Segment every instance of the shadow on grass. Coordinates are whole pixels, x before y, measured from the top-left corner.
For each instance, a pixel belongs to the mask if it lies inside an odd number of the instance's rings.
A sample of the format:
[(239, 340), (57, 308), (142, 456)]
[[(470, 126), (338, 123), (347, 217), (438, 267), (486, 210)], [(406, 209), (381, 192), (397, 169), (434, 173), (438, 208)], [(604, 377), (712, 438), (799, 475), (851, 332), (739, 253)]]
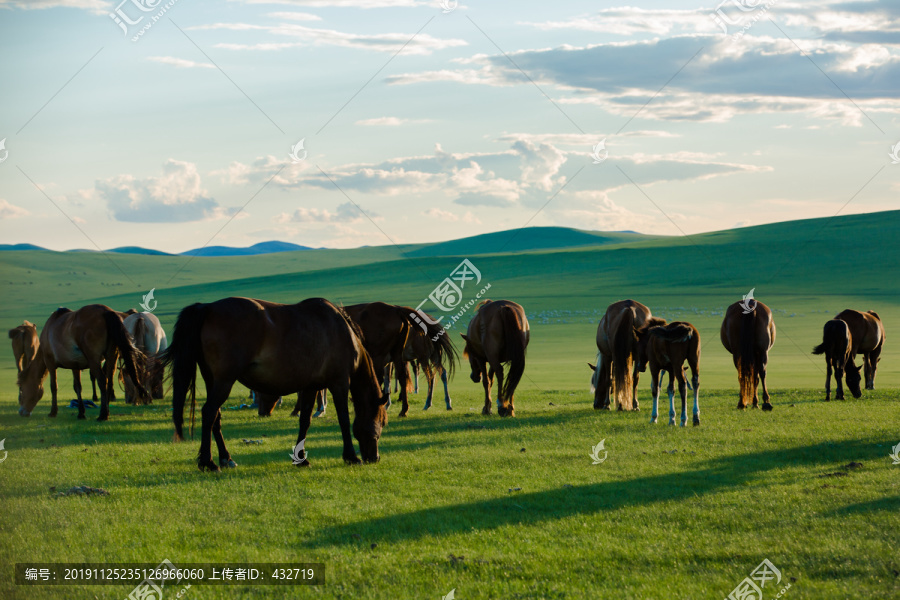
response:
[[(316, 547), (354, 543), (352, 535), (364, 532), (367, 540), (402, 541), (429, 536), (443, 536), (510, 525), (532, 525), (573, 516), (671, 501), (688, 500), (696, 496), (742, 488), (758, 474), (787, 465), (824, 466), (847, 461), (876, 459), (881, 453), (873, 440), (855, 440), (836, 445), (826, 443), (730, 456), (710, 462), (707, 467), (692, 471), (577, 486), (532, 493), (524, 493), (483, 501), (432, 508), (325, 528), (310, 542)], [(859, 511), (896, 509), (897, 498), (857, 506)]]
[(900, 512), (900, 496), (894, 496), (848, 505), (826, 513), (829, 516), (845, 516), (855, 514), (867, 514), (879, 511), (889, 511), (895, 513)]

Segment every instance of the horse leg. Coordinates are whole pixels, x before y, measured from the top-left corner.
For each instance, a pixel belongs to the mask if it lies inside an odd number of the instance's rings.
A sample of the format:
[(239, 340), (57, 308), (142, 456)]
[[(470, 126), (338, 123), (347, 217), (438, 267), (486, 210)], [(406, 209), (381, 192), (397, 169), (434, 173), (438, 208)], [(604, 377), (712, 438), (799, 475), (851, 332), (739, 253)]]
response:
[(304, 451), (303, 460), (299, 463), (294, 464), (298, 467), (308, 467), (310, 464), (305, 446), (305, 442), (311, 422), (313, 405), (318, 403), (320, 395), (324, 396), (325, 389), (314, 392), (306, 390), (298, 393), (298, 402), (300, 408), (298, 436), (295, 448), (296, 453), (296, 446), (304, 441)]
[(81, 381), (81, 370), (77, 369), (72, 369), (73, 377), (73, 386), (76, 396), (76, 398), (79, 403), (82, 403), (82, 389), (83, 389)]
[(504, 388), (504, 375), (503, 368), (501, 363), (496, 363), (491, 366), (492, 372), (496, 374), (497, 380), (497, 403), (498, 415), (502, 417), (507, 415), (508, 411), (507, 407), (508, 399), (503, 396)]
[(733, 362), (738, 374), (739, 388), (739, 397), (737, 405), (737, 409), (742, 410), (746, 409), (746, 403), (744, 395), (744, 389), (743, 378), (739, 359), (737, 355), (733, 353)]
[(659, 385), (661, 373), (660, 369), (656, 368), (655, 366), (651, 366), (651, 384), (652, 404), (650, 424), (654, 424), (657, 423), (658, 415), (659, 391)]
[(98, 379), (101, 391), (101, 404), (100, 413), (97, 418), (98, 421), (106, 421), (109, 417), (109, 402), (111, 401), (113, 392), (115, 379), (114, 380), (116, 362), (114, 357), (105, 359), (102, 365), (98, 365), (97, 370), (99, 374)]
[(409, 381), (409, 374), (406, 363), (402, 361), (400, 361), (395, 364), (395, 370), (397, 374), (397, 380), (400, 387), (399, 398), (402, 407), (398, 417), (406, 417), (409, 409), (407, 388)]
[(760, 356), (757, 370), (759, 379), (763, 389), (763, 404), (762, 409), (765, 411), (769, 411), (773, 410), (773, 406), (770, 402), (770, 397), (766, 383), (767, 361), (767, 351)]
[(678, 389), (681, 399), (681, 413), (680, 426), (685, 427), (687, 418), (686, 407), (686, 398), (687, 384), (683, 370), (679, 367), (676, 373), (676, 377), (678, 385)]
[(831, 380), (833, 372), (832, 362), (829, 356), (826, 355), (826, 374), (825, 391), (826, 393), (825, 397), (825, 401), (831, 401)]
[(484, 415), (490, 415), (492, 411), (491, 388), (494, 376), (494, 372), (492, 368), (488, 370), (487, 366), (482, 366), (481, 378), (485, 393), (485, 402), (482, 413)]
[(676, 415), (674, 402), (675, 388), (675, 374), (674, 369), (668, 369), (669, 382), (667, 392), (670, 406), (669, 415), (669, 425), (674, 426), (675, 424), (675, 415)]
[(293, 417), (298, 415), (301, 409), (301, 394), (302, 393), (298, 392), (297, 402), (296, 400), (295, 406), (289, 416)]
[[(434, 374), (433, 370), (426, 372), (426, 378), (428, 386), (425, 403), (423, 410), (427, 410), (431, 408), (432, 404), (434, 385)], [(416, 381), (416, 385), (419, 383)]]
[(842, 366), (838, 364), (834, 370), (834, 375), (837, 389), (835, 397), (836, 400), (844, 400), (843, 382), (842, 381), (844, 373), (844, 370)]
[(413, 377), (414, 393), (417, 394), (419, 393), (419, 365), (418, 361), (413, 361), (411, 364), (413, 372)]
[[(54, 364), (49, 370), (49, 383), (51, 391), (51, 395), (52, 401), (51, 410), (48, 416), (51, 417), (56, 417), (58, 412), (57, 395), (58, 390), (56, 365)], [(79, 409), (79, 418), (84, 420), (84, 407), (82, 402)]]
[(874, 381), (878, 358), (875, 351), (863, 354), (863, 359), (865, 382), (865, 389), (870, 390), (874, 390)]
[(639, 411), (639, 405), (637, 395), (637, 390), (640, 373), (636, 365), (636, 360), (635, 362), (635, 366), (633, 370), (633, 387), (632, 391), (633, 395), (633, 406), (632, 410)]
[(348, 391), (345, 387), (341, 389), (331, 389), (334, 404), (342, 434), (344, 448), (343, 449), (343, 458), (346, 464), (362, 464), (357, 455), (352, 441), (350, 421), (348, 407)]
[[(700, 415), (699, 402), (699, 364), (697, 358), (689, 358), (688, 360), (692, 374), (692, 386), (694, 403), (693, 408), (693, 426), (699, 426), (700, 422), (699, 413)], [(699, 356), (699, 349), (698, 351), (698, 358)]]
[(220, 459), (226, 457), (230, 461), (230, 455), (225, 447), (221, 431), (221, 420), (220, 408), (227, 399), (233, 385), (234, 381), (223, 381), (217, 382), (211, 377), (204, 377), (208, 391), (206, 400), (201, 409), (201, 441), (197, 458), (198, 468), (202, 471), (206, 470), (216, 472), (220, 471), (220, 466), (212, 461), (211, 446), (214, 426), (218, 418), (219, 422), (216, 434), (216, 442), (219, 447)]
[(610, 410), (611, 364), (608, 358), (601, 353), (598, 358), (596, 368), (598, 372), (597, 379), (597, 390), (599, 390), (599, 394), (595, 396), (594, 409)]
[[(324, 415), (327, 407), (326, 390), (322, 389), (317, 391), (315, 396), (316, 410), (312, 416), (317, 418)], [(298, 408), (300, 405), (300, 399), (302, 392), (298, 394)]]
[(445, 394), (445, 402), (447, 410), (452, 410), (452, 405), (450, 395), (449, 396), (448, 383), (446, 369), (441, 368), (441, 379), (443, 386)]
[(216, 412), (215, 418), (212, 427), (212, 433), (217, 445), (219, 460), (219, 464), (220, 468), (234, 468), (238, 465), (232, 459), (230, 454), (225, 444), (221, 426), (221, 410), (219, 406)]

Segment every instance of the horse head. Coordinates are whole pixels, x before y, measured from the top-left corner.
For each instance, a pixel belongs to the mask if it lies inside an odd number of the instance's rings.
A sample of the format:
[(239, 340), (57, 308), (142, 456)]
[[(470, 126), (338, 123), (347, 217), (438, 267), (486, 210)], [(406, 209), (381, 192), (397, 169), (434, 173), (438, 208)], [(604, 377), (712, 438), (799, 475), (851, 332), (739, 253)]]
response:
[(845, 377), (847, 385), (854, 398), (860, 398), (862, 394), (860, 386), (862, 378), (860, 374), (861, 366), (856, 366), (851, 359), (845, 366)]

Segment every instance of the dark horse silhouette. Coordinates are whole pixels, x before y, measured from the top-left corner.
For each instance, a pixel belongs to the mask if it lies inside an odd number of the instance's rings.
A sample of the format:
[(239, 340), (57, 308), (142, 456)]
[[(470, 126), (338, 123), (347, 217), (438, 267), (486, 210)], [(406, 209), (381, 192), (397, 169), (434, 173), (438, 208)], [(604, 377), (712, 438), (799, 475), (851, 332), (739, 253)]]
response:
[[(349, 464), (359, 463), (352, 440), (348, 406), (348, 392), (356, 409), (352, 430), (365, 463), (379, 461), (378, 441), (387, 418), (377, 376), (362, 342), (359, 330), (345, 313), (326, 300), (315, 298), (287, 305), (246, 298), (227, 298), (208, 304), (197, 303), (183, 309), (176, 322), (172, 343), (159, 359), (163, 367), (169, 367), (173, 386), (173, 417), (176, 441), (183, 440), (183, 412), (186, 395), (190, 392), (193, 423), (196, 373), (198, 365), (207, 389), (207, 399), (202, 408), (202, 437), (197, 461), (199, 469), (214, 471), (236, 465), (226, 447), (221, 428), (221, 408), (236, 381), (260, 393), (260, 412), (271, 413), (277, 397), (299, 391), (303, 397), (295, 464), (307, 466), (305, 440), (317, 391), (327, 388), (332, 394), (343, 439), (343, 460)], [(217, 441), (219, 464), (212, 462), (211, 437)], [(297, 448), (304, 449), (303, 459), (297, 460)]]
[[(48, 319), (41, 332), (39, 345), (35, 357), (18, 376), (20, 391), (20, 415), (29, 416), (43, 395), (43, 381), (49, 371), (52, 400), (50, 417), (57, 416), (57, 368), (77, 370), (90, 369), (91, 374), (99, 383), (101, 395), (101, 408), (97, 421), (109, 420), (109, 402), (113, 395), (117, 357), (122, 356), (125, 371), (132, 380), (138, 393), (147, 394), (143, 384), (145, 373), (145, 357), (133, 344), (123, 324), (121, 314), (104, 305), (87, 305), (75, 311), (65, 308), (58, 308)], [(79, 393), (79, 419), (85, 419), (85, 408)]]
[(838, 314), (835, 318), (846, 322), (850, 329), (852, 340), (851, 356), (855, 358), (856, 354), (862, 354), (865, 379), (865, 389), (874, 390), (875, 375), (885, 339), (885, 330), (882, 322), (878, 314), (871, 310), (864, 313), (856, 310), (848, 309)]
[[(466, 342), (464, 354), (469, 359), (471, 370), (471, 378), (474, 383), (482, 382), (485, 393), (485, 402), (482, 414), (491, 415), (491, 386), (496, 373), (498, 381), (498, 391), (497, 406), (499, 416), (515, 416), (514, 405), (514, 392), (524, 373), (526, 351), (530, 338), (530, 329), (523, 307), (516, 303), (506, 300), (495, 301), (483, 300), (476, 309), (476, 313), (468, 325), (467, 334), (461, 336)], [(505, 379), (502, 364), (509, 362), (509, 369)]]
[[(439, 324), (421, 322), (428, 331), (423, 331), (415, 319), (415, 309), (378, 302), (345, 306), (346, 312), (362, 331), (365, 346), (371, 356), (376, 373), (387, 380), (384, 384), (384, 394), (390, 394), (390, 370), (386, 368), (392, 364), (399, 382), (401, 409), (399, 417), (405, 417), (409, 409), (407, 393), (409, 387), (409, 373), (404, 364), (410, 356), (417, 359), (420, 364), (427, 364), (435, 368), (442, 367), (452, 371), (456, 356), (456, 352), (448, 336), (441, 335), (442, 329)], [(410, 344), (410, 337), (416, 342)]]
[(692, 373), (692, 388), (694, 397), (693, 414), (693, 426), (699, 426), (699, 380), (700, 336), (696, 328), (691, 323), (676, 321), (664, 326), (660, 325), (648, 328), (639, 341), (636, 364), (638, 371), (643, 372), (649, 363), (651, 374), (651, 389), (653, 401), (650, 423), (657, 423), (660, 379), (661, 371), (669, 371), (668, 397), (670, 405), (669, 424), (675, 426), (674, 381), (677, 380), (681, 401), (681, 426), (685, 426), (687, 417), (686, 410), (686, 392), (688, 387), (683, 368), (684, 361), (688, 363)]
[(859, 398), (861, 394), (860, 385), (861, 379), (860, 368), (854, 364), (852, 334), (850, 328), (845, 321), (838, 319), (833, 319), (826, 322), (823, 332), (823, 342), (813, 348), (812, 353), (816, 355), (825, 354), (827, 370), (825, 387), (826, 393), (825, 401), (831, 401), (830, 383), (833, 371), (837, 389), (835, 398), (842, 401), (844, 397), (842, 378), (846, 371), (846, 382), (854, 398)]
[(648, 307), (633, 300), (624, 300), (609, 305), (598, 326), (596, 341), (598, 350), (596, 366), (588, 364), (594, 372), (592, 379), (592, 389), (595, 409), (610, 409), (611, 395), (615, 396), (618, 410), (639, 410), (636, 392), (640, 372), (633, 366), (637, 344), (641, 335), (651, 327), (665, 324), (665, 320), (653, 317)]
[(771, 311), (764, 303), (752, 300), (754, 307), (749, 312), (741, 302), (737, 302), (728, 307), (719, 333), (723, 345), (733, 356), (733, 361), (738, 373), (740, 388), (740, 395), (737, 408), (744, 409), (751, 401), (754, 408), (758, 407), (757, 389), (761, 381), (763, 389), (763, 410), (769, 411), (773, 410), (766, 384), (766, 371), (769, 351), (775, 342), (776, 330)]

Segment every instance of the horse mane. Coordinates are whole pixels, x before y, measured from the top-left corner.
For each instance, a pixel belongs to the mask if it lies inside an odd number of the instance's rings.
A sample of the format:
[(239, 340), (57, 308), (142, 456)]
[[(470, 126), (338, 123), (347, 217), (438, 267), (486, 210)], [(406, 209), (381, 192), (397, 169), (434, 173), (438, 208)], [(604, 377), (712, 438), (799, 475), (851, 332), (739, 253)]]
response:
[(486, 304), (492, 302), (492, 300), (488, 299), (484, 299), (486, 300), (483, 300), (478, 304), (477, 305), (474, 312), (478, 312), (479, 309)]
[[(38, 372), (42, 367), (46, 372), (46, 365), (43, 359), (43, 351), (39, 344), (34, 358), (21, 371), (17, 373), (16, 385), (21, 388), (30, 378), (34, 377), (33, 373)], [(38, 364), (42, 365), (40, 367), (34, 366)]]
[(362, 330), (358, 324), (350, 317), (343, 306), (343, 305), (339, 306), (335, 306), (336, 310), (340, 314), (351, 330), (359, 339), (363, 343), (365, 338)]
[(866, 312), (871, 315), (880, 320), (881, 320), (879, 315), (874, 311), (872, 310), (870, 310)]
[(60, 315), (68, 313), (73, 312), (72, 310), (65, 307), (60, 307), (55, 311), (54, 311), (53, 315)]

